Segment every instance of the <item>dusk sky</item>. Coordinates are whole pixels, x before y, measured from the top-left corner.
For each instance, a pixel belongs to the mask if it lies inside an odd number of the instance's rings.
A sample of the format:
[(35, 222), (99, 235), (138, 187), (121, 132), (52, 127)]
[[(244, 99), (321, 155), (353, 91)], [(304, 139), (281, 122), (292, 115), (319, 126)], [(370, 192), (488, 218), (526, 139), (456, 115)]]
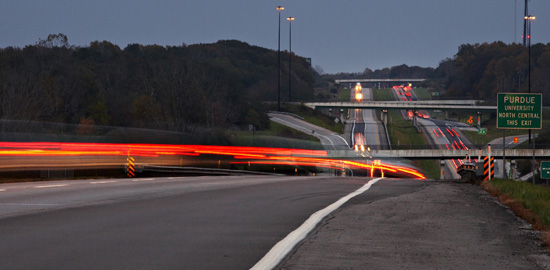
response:
[[(22, 0), (12, 1), (2, 0), (0, 12), (0, 47), (32, 45), (51, 34), (63, 33), (68, 36), (70, 45), (87, 46), (90, 42), (107, 40), (123, 48), (132, 43), (167, 45), (210, 43), (223, 39), (235, 39), (266, 48), (277, 49), (278, 5), (284, 6), (281, 17), (281, 50), (289, 50), (289, 24), (286, 18), (290, 16), (297, 18), (292, 24), (292, 51), (299, 55), (312, 58), (312, 65), (322, 67), (326, 73), (349, 72), (361, 72), (366, 68), (376, 69), (403, 64), (435, 68), (441, 60), (455, 55), (460, 44), (491, 42), (500, 40), (506, 43), (521, 42), (524, 0), (304, 0), (289, 1), (247, 0), (222, 1), (218, 0), (158, 0), (154, 1), (134, 0), (96, 0), (92, 1), (72, 0)], [(537, 17), (532, 26), (532, 43), (550, 43), (550, 0), (530, 0), (529, 12)]]

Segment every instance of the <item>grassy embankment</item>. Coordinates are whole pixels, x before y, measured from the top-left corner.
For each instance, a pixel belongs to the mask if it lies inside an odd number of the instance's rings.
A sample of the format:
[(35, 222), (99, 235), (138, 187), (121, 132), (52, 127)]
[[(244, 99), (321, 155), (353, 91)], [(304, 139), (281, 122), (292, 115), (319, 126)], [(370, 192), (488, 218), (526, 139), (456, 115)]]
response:
[[(417, 148), (428, 144), (426, 138), (413, 126), (412, 122), (404, 119), (399, 110), (389, 110), (388, 115), (388, 131), (391, 143), (394, 148)], [(428, 178), (437, 179), (439, 178), (439, 165), (437, 160), (416, 160), (411, 162), (423, 171)], [(373, 95), (375, 100), (380, 101), (391, 101), (395, 99), (390, 89), (373, 89)], [(424, 97), (428, 92), (423, 89), (415, 89), (415, 91), (419, 97)], [(428, 98), (431, 95), (427, 94)]]
[(269, 130), (255, 131), (256, 132), (248, 131), (232, 131), (230, 137), (233, 145), (245, 146), (266, 147), (286, 148), (303, 149), (321, 150), (324, 148), (316, 137), (303, 133), (299, 131), (275, 122), (271, 122)]
[(351, 93), (351, 89), (347, 88), (342, 88), (344, 89), (340, 90), (337, 96), (339, 101), (345, 102), (350, 101)]
[(543, 231), (542, 242), (550, 253), (550, 188), (525, 182), (520, 182), (509, 180), (495, 179), (482, 185), (491, 195), (496, 196), (501, 203), (507, 206), (519, 217), (532, 224), (534, 229)]
[(340, 134), (344, 134), (344, 124), (340, 122), (336, 123), (334, 120), (337, 116), (330, 117), (320, 111), (311, 109), (311, 108), (301, 105), (294, 105), (286, 104), (283, 109), (287, 112), (292, 113), (304, 118), (304, 120), (310, 123), (332, 131)]

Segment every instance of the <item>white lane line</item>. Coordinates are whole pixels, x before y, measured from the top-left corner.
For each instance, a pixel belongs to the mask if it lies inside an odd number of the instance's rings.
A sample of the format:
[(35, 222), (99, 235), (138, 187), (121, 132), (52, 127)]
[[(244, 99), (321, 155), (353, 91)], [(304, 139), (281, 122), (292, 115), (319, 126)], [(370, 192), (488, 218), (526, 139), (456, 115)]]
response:
[(0, 192), (6, 191), (6, 189), (0, 189)]
[(310, 216), (302, 225), (276, 244), (264, 257), (251, 268), (251, 270), (257, 270), (272, 269), (276, 267), (300, 241), (302, 241), (317, 225), (321, 221), (329, 214), (336, 210), (352, 198), (365, 192), (374, 184), (382, 178), (377, 178), (371, 180), (360, 188), (323, 209), (318, 211)]
[(34, 188), (50, 188), (61, 187), (68, 186), (68, 184), (55, 184), (51, 185), (46, 185), (34, 186)]
[(0, 204), (0, 206), (55, 206), (60, 204), (55, 204), (37, 203), (3, 203), (5, 204)]
[(119, 181), (108, 180), (110, 181), (95, 181), (89, 183), (91, 184), (102, 184), (115, 183)]
[(145, 178), (141, 179), (133, 179), (132, 182), (136, 182), (147, 181), (153, 181), (156, 179), (152, 178)]

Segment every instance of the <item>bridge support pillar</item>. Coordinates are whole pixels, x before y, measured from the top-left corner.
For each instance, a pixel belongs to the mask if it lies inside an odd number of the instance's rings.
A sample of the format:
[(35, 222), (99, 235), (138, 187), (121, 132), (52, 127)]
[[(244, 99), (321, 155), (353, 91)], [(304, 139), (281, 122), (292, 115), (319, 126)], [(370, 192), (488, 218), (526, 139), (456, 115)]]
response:
[(441, 180), (445, 179), (445, 162), (446, 164), (445, 160), (440, 160), (440, 180)]
[(478, 118), (477, 119), (477, 127), (480, 128), (481, 126), (481, 113), (479, 110), (477, 113)]
[(388, 119), (388, 112), (387, 110), (383, 110), (381, 111), (381, 115), (380, 120), (385, 124), (383, 125), (387, 125)]

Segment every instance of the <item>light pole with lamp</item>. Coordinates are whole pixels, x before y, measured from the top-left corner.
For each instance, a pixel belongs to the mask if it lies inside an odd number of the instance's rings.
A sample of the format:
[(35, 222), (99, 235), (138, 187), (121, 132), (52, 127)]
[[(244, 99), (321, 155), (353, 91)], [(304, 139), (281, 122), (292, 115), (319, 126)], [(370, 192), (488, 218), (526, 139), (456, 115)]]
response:
[[(524, 17), (525, 20), (528, 24), (528, 32), (526, 38), (527, 38), (528, 54), (528, 92), (531, 93), (531, 20), (535, 20), (535, 16), (529, 15)], [(533, 142), (531, 142), (531, 129), (529, 129), (529, 142), (532, 146), (533, 151), (532, 170), (533, 177), (532, 179), (534, 185), (535, 183), (535, 162), (536, 164), (535, 155), (535, 139), (533, 136)]]
[(287, 19), (289, 22), (289, 104), (291, 101), (291, 67), (292, 51), (291, 46), (292, 28), (292, 21), (296, 19), (293, 17), (288, 17)]
[(279, 12), (278, 31), (278, 65), (277, 69), (278, 77), (278, 96), (277, 111), (279, 111), (281, 110), (280, 105), (280, 90), (281, 86), (280, 77), (281, 73), (280, 68), (280, 25), (281, 11), (285, 9), (284, 8), (283, 6), (277, 6), (278, 14)]
[[(535, 16), (529, 15), (524, 17), (524, 18), (527, 23), (527, 27), (526, 40), (528, 48), (528, 92), (531, 93), (531, 42), (531, 20), (535, 20)], [(529, 129), (529, 144), (531, 144), (531, 129)]]

